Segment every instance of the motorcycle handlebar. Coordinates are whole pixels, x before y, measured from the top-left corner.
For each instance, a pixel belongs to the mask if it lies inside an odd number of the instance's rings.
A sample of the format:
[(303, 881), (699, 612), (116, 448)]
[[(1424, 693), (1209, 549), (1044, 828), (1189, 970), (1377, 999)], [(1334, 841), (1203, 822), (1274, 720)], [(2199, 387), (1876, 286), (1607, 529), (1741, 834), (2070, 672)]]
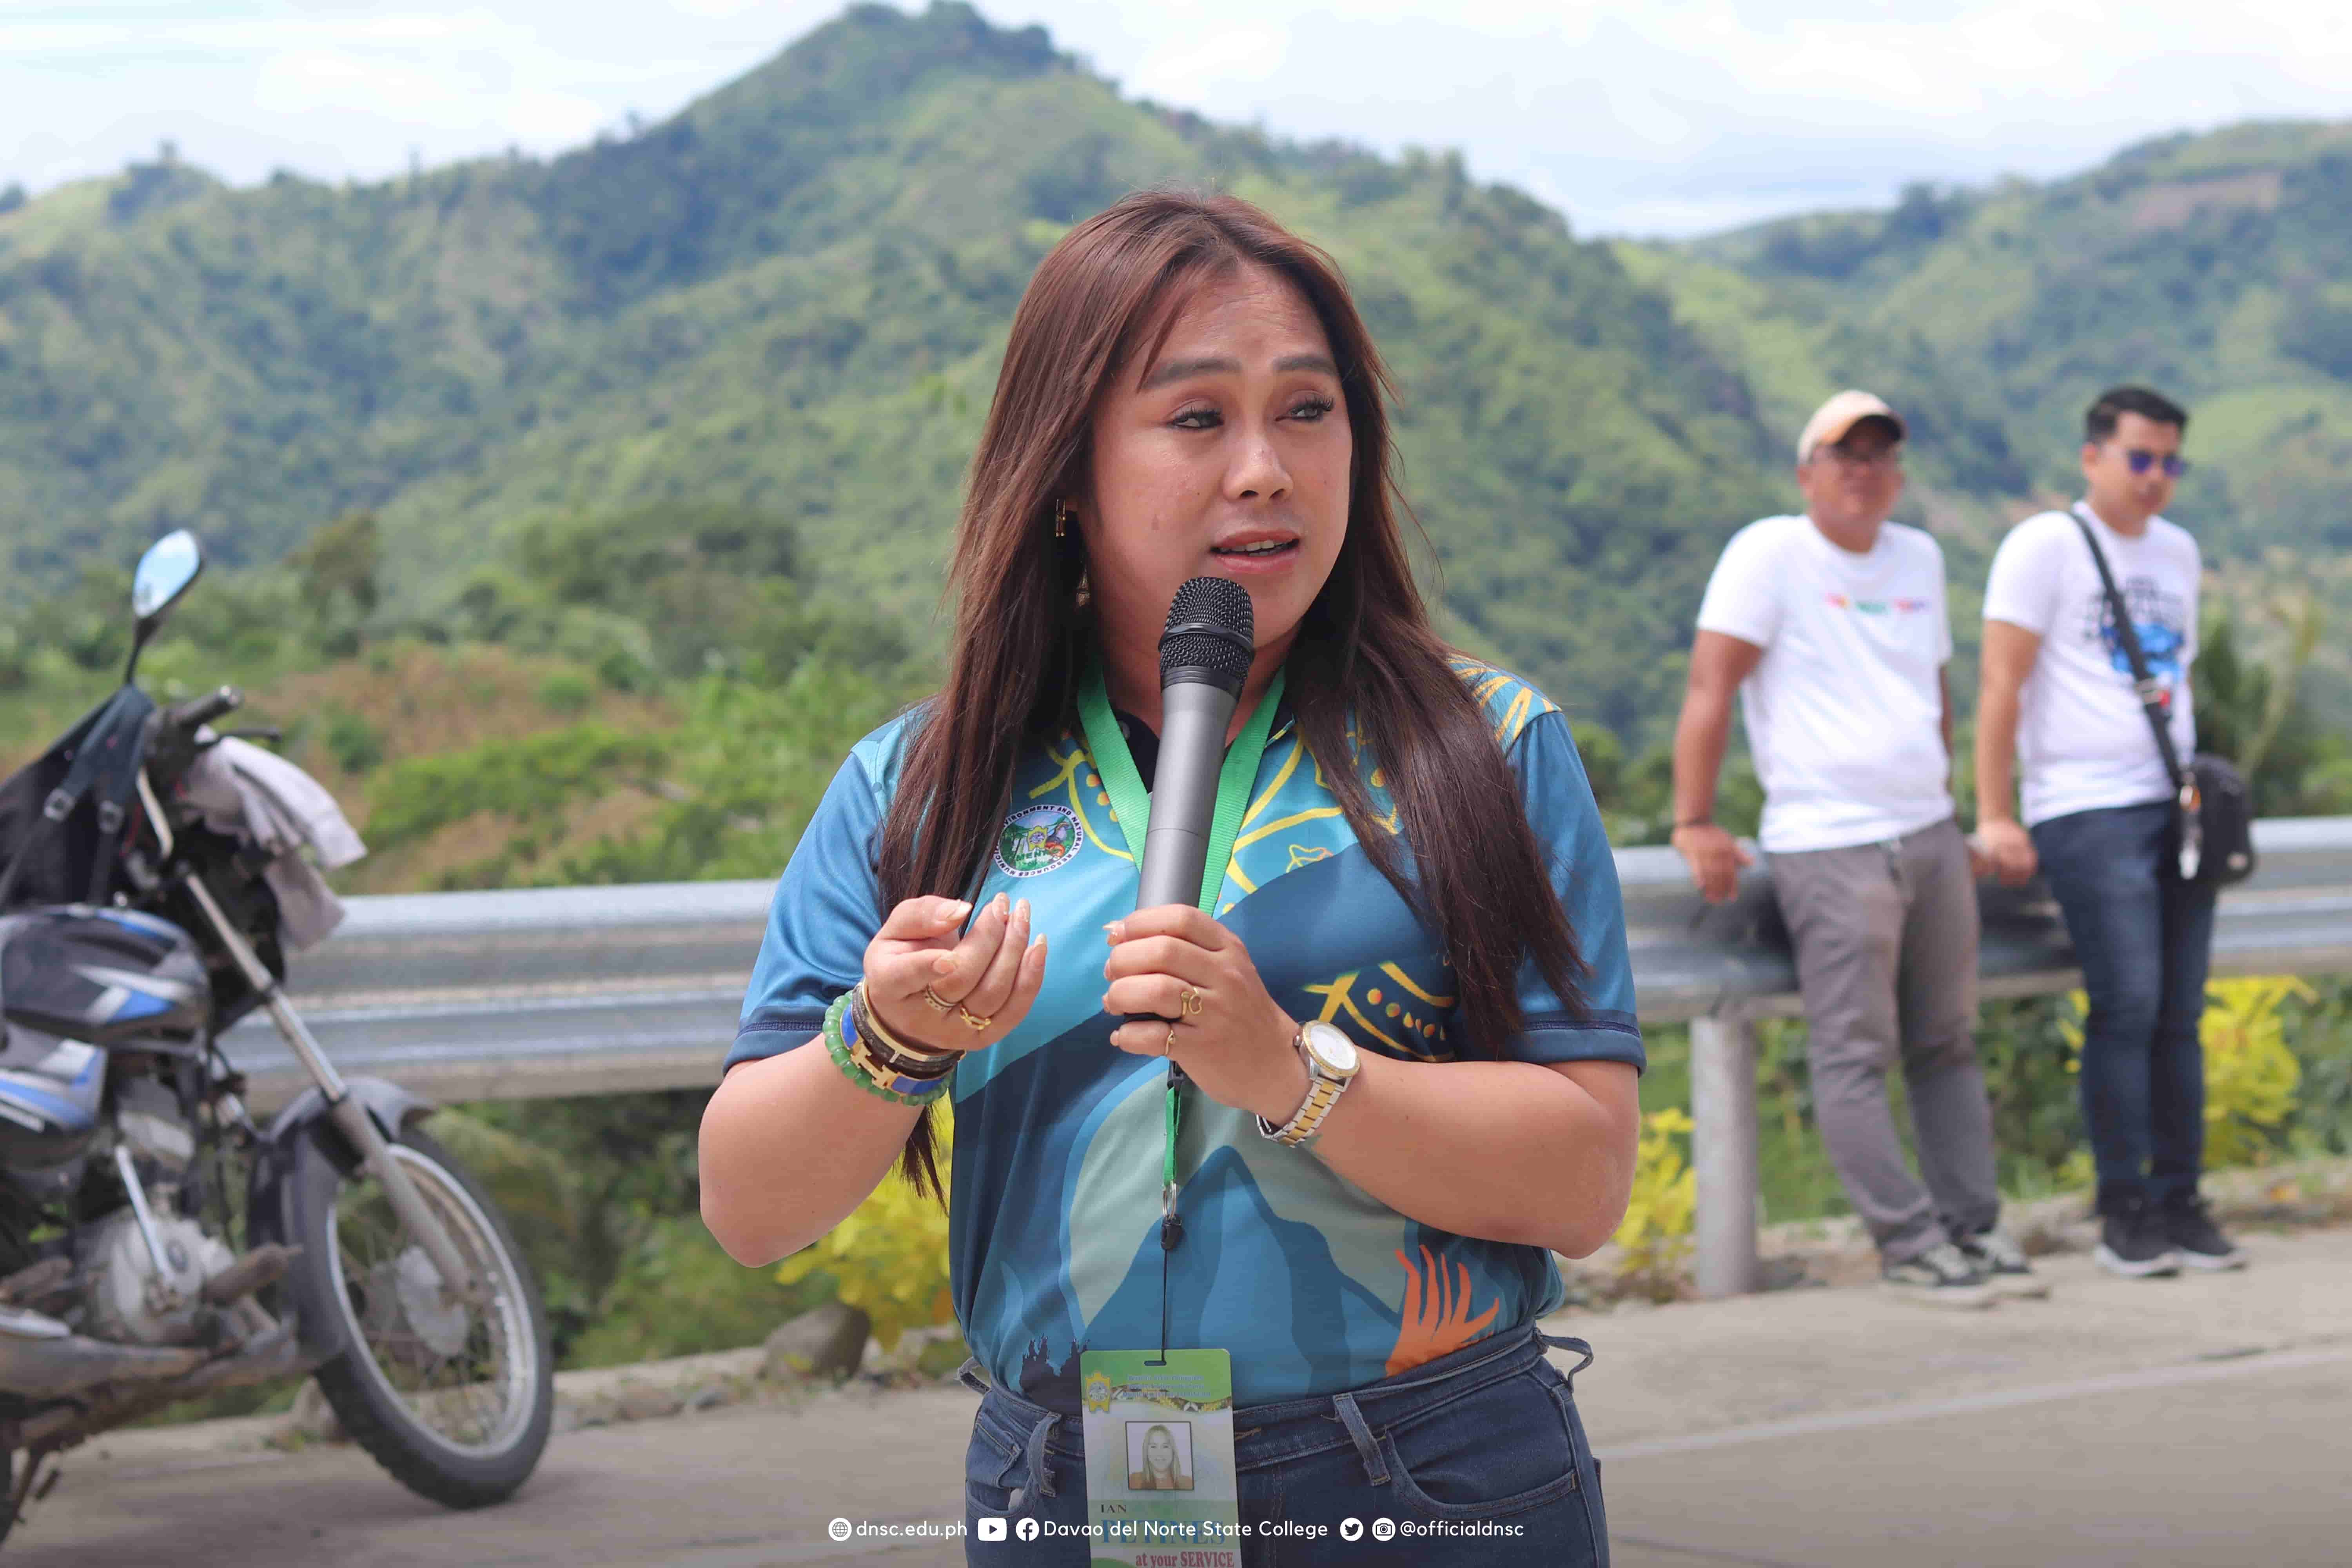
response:
[(235, 687), (225, 685), (213, 691), (163, 710), (163, 723), (190, 736), (199, 728), (239, 708), (244, 700), (242, 692)]

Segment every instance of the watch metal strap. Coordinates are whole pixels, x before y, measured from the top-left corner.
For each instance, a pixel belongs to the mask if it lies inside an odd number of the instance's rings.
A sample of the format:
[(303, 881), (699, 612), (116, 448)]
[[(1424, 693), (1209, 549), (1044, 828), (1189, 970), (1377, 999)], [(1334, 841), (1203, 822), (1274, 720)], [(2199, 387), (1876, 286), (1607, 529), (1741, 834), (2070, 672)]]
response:
[(1310, 1066), (1310, 1085), (1303, 1104), (1288, 1121), (1278, 1128), (1262, 1117), (1256, 1118), (1262, 1135), (1295, 1148), (1309, 1143), (1319, 1131), (1321, 1123), (1347, 1084), (1325, 1076)]

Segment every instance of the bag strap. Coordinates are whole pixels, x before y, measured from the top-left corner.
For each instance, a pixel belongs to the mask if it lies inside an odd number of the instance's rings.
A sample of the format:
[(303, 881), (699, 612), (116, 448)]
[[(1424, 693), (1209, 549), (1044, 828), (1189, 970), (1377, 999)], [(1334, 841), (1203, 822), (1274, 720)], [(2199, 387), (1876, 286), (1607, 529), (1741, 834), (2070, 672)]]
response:
[(93, 742), (102, 739), (106, 731), (102, 711), (98, 724), (92, 725), (60, 784), (45, 797), (40, 813), (31, 820), (5, 871), (0, 873), (0, 911), (8, 909), (23, 872), (31, 860), (37, 842), (58, 832), (98, 776)]
[(2110, 615), (2135, 680), (2135, 693), (2141, 703), (2168, 776), (2177, 792), (2184, 786), (2185, 775), (2169, 728), (2168, 710), (2162, 700), (2163, 687), (2151, 677), (2134, 624), (2100, 543), (2078, 505), (2069, 512), (2088, 546), (2100, 578)]
[(56, 834), (86, 795), (95, 791), (98, 837), (86, 899), (91, 904), (104, 904), (112, 889), (114, 862), (145, 753), (144, 724), (156, 705), (135, 687), (124, 686), (92, 713), (74, 733), (75, 752), (63, 780), (45, 799), (40, 815), (30, 823), (17, 851), (0, 876), (0, 910), (8, 907), (38, 837)]

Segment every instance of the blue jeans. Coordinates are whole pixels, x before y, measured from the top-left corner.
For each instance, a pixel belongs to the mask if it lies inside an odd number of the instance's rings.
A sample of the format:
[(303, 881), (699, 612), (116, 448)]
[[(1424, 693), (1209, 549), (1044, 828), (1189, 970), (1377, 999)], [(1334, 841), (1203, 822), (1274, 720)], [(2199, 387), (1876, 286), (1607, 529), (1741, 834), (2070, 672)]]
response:
[(2200, 1033), (2215, 910), (2214, 890), (2182, 882), (2166, 861), (2176, 806), (2168, 801), (2128, 807), (2086, 811), (2045, 821), (2031, 829), (2042, 870), (2057, 900), (2084, 974), (2089, 1005), (2080, 1070), (2082, 1105), (2095, 1163), (2101, 1211), (2109, 1213), (2137, 1201), (2177, 1205), (2195, 1195), (2202, 1161), (2204, 1077)]
[[(1546, 1342), (1591, 1354), (1582, 1342), (1549, 1339), (1528, 1326), (1496, 1336), (1398, 1375), (1346, 1393), (1241, 1407), (1234, 1413), (1240, 1521), (1254, 1531), (1239, 1541), (1242, 1568), (1451, 1564), (1606, 1568), (1609, 1553), (1598, 1472), (1574, 1405), (1570, 1380), (1543, 1355)], [(1086, 1565), (1090, 1543), (1077, 1535), (982, 1542), (977, 1528), (984, 1516), (1081, 1527), (1089, 1521), (1079, 1420), (988, 1387), (976, 1417), (967, 1459), (967, 1563), (980, 1568)], [(1376, 1520), (1496, 1532), (1377, 1537)], [(1357, 1541), (1341, 1539), (1339, 1522), (1353, 1518), (1367, 1528)]]

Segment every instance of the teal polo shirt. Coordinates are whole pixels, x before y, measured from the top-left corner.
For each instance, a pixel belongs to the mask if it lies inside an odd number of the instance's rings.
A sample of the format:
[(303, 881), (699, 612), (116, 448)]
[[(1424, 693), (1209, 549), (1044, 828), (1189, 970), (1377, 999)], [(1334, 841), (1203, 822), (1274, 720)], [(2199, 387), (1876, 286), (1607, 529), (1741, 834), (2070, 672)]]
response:
[[(1162, 1257), (1159, 1242), (1166, 1064), (1108, 1045), (1117, 1020), (1100, 1010), (1108, 922), (1133, 911), (1139, 868), (1076, 723), (1024, 759), (977, 899), (1027, 898), (1050, 952), (1043, 990), (1027, 1017), (1004, 1040), (961, 1058), (952, 1076), (954, 1133), (950, 1203), (952, 1297), (968, 1343), (998, 1384), (1049, 1407), (1076, 1409), (1078, 1352), (1159, 1345)], [(1230, 1351), (1236, 1402), (1245, 1405), (1359, 1387), (1552, 1311), (1564, 1295), (1552, 1256), (1542, 1248), (1457, 1236), (1398, 1214), (1305, 1152), (1263, 1139), (1250, 1113), (1220, 1104), (1189, 1087), (1179, 1146), (1184, 1241), (1169, 1258), (1170, 1344)], [(1332, 1023), (1365, 1050), (1414, 1061), (1451, 1061), (1462, 1044), (1444, 946), (1370, 863), (1293, 722), (1281, 719), (1268, 740), (1215, 910), (1289, 1016)], [(1587, 965), (1584, 1008), (1571, 1013), (1529, 964), (1519, 977), (1524, 1028), (1506, 1055), (1525, 1061), (1643, 1061), (1615, 865), (1565, 715), (1524, 680), (1466, 662), (1457, 667), (1492, 721)], [(858, 742), (833, 782), (782, 875), (729, 1065), (801, 1047), (817, 1036), (828, 1004), (860, 980), (865, 948), (886, 917), (874, 867), (880, 827), (901, 774), (910, 720), (903, 716)], [(1355, 757), (1379, 807), (1391, 806), (1374, 758)]]

